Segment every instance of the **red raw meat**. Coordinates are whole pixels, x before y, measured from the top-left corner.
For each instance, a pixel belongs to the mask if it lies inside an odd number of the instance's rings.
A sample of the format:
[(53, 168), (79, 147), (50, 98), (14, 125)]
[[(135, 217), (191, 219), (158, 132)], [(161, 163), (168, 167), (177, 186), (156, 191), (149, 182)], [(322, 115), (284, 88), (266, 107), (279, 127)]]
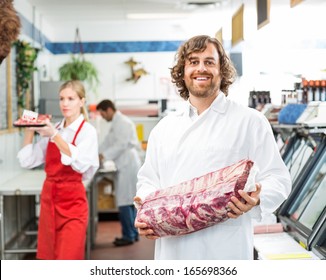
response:
[(48, 119), (50, 120), (52, 116), (48, 114), (38, 114), (38, 118), (36, 119), (24, 119), (20, 118), (13, 123), (15, 125), (13, 126), (21, 127), (25, 127), (40, 126), (44, 126), (45, 124), (45, 120)]
[(147, 196), (138, 210), (137, 217), (137, 221), (146, 223), (153, 231), (155, 235), (160, 237), (186, 234), (206, 228), (227, 220), (228, 218), (227, 214), (228, 212), (227, 205), (233, 195), (241, 200), (238, 190), (244, 189), (254, 162), (247, 160), (242, 160), (235, 164), (179, 184), (174, 186), (153, 192)]

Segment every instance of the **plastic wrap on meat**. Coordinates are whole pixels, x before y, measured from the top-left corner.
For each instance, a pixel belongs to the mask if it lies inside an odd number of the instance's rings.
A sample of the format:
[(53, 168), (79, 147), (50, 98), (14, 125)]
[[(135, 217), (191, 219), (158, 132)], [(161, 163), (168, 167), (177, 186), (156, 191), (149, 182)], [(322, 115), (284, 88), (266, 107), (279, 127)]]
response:
[(256, 169), (253, 162), (249, 160), (242, 160), (237, 163), (202, 176), (152, 193), (147, 196), (138, 210), (137, 217), (137, 221), (146, 223), (153, 230), (155, 235), (162, 237), (188, 234), (217, 224), (226, 221), (228, 218), (227, 214), (228, 210), (226, 206), (233, 195), (241, 200), (238, 190), (243, 190), (247, 192), (255, 190), (255, 178)]
[(38, 127), (45, 126), (45, 120), (47, 119), (51, 120), (52, 116), (48, 114), (38, 114), (38, 117), (33, 119), (29, 118), (30, 119), (25, 118), (25, 119), (22, 117), (15, 121), (14, 121), (13, 125), (17, 127)]

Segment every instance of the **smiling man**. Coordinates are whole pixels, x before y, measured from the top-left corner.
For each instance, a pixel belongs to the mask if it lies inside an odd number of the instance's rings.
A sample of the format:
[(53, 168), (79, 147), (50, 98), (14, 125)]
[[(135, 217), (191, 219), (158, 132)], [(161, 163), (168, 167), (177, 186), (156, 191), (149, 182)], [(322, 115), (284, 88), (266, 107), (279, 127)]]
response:
[(191, 38), (180, 47), (176, 55), (176, 64), (171, 70), (172, 80), (177, 86), (180, 96), (186, 100), (185, 109), (180, 114), (169, 115), (162, 119), (152, 131), (149, 137), (145, 161), (138, 174), (137, 195), (135, 199), (136, 205), (141, 204), (148, 194), (160, 189), (178, 184), (231, 165), (243, 159), (248, 159), (253, 161), (259, 169), (256, 178), (256, 191), (249, 193), (239, 191), (242, 201), (233, 196), (229, 205), (228, 220), (224, 222), (187, 235), (159, 238), (153, 234), (153, 230), (146, 224), (136, 220), (135, 225), (138, 229), (140, 234), (150, 239), (155, 239), (155, 259), (253, 259), (253, 234), (252, 219), (260, 219), (264, 213), (273, 213), (289, 194), (291, 189), (291, 182), (289, 173), (280, 156), (270, 125), (265, 117), (259, 112), (253, 109), (242, 106), (227, 98), (229, 86), (233, 83), (236, 74), (233, 66), (220, 43), (215, 39), (204, 35)]

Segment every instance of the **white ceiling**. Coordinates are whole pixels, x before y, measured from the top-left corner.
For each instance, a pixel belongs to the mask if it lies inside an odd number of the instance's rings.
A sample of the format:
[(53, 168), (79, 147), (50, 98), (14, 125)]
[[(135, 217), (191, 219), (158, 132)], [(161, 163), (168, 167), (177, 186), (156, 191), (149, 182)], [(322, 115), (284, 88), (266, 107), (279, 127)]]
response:
[[(256, 1), (250, 0), (27, 0), (35, 9), (49, 24), (53, 24), (65, 22), (106, 21), (116, 21), (127, 20), (129, 14), (143, 14), (152, 15), (158, 19), (160, 14), (179, 17), (183, 15), (190, 15), (196, 13), (203, 13), (214, 10), (226, 12), (233, 11), (238, 8), (240, 3), (250, 4), (253, 5)], [(302, 6), (315, 6), (326, 2), (325, 0), (303, 0)], [(290, 0), (271, 0), (271, 5), (285, 6), (289, 6)], [(196, 2), (198, 5), (191, 4)]]
[[(53, 24), (65, 22), (106, 21), (115, 21), (128, 20), (128, 16), (131, 14), (144, 14), (151, 15), (159, 19), (160, 15), (167, 16), (169, 13), (169, 18), (176, 17), (180, 17), (197, 13), (201, 13), (214, 10), (229, 10), (235, 2), (240, 2), (237, 0), (90, 0), (28, 0), (35, 9), (49, 24)], [(197, 5), (192, 4), (197, 2)]]
[[(164, 25), (172, 25), (173, 20), (191, 20), (183, 24), (188, 28), (194, 29), (200, 25), (214, 25), (215, 30), (218, 26), (218, 20), (222, 21), (226, 18), (231, 16), (239, 7), (241, 3), (245, 3), (245, 8), (255, 9), (256, 0), (27, 0), (34, 8), (38, 16), (37, 18), (41, 18), (43, 23), (59, 32), (51, 37), (55, 39), (69, 29), (73, 29), (77, 26), (83, 26), (83, 37), (88, 26), (96, 26), (96, 28), (107, 28), (105, 23), (120, 22), (133, 25), (135, 29), (139, 27), (139, 22), (131, 21), (129, 18), (130, 14), (146, 14), (153, 17), (151, 20), (157, 19), (166, 20), (170, 20)], [(325, 10), (323, 14), (326, 14), (326, 0), (303, 0), (299, 10), (307, 10), (312, 7), (316, 10)], [(290, 6), (290, 0), (270, 0), (273, 7), (281, 8)], [(148, 29), (154, 28), (154, 21), (153, 24), (147, 26)], [(190, 5), (195, 2), (199, 5)], [(213, 17), (214, 23), (210, 22)], [(203, 5), (211, 3), (210, 5)]]
[[(151, 14), (155, 13), (176, 15), (183, 14), (187, 14), (208, 9), (222, 8), (230, 4), (231, 0), (149, 0), (69, 0), (28, 0), (35, 8), (37, 12), (44, 16), (48, 21), (53, 23), (63, 21), (101, 21), (122, 20), (126, 20), (129, 14)], [(202, 5), (190, 5), (190, 3), (195, 2)], [(216, 3), (213, 5), (203, 5), (209, 3)]]

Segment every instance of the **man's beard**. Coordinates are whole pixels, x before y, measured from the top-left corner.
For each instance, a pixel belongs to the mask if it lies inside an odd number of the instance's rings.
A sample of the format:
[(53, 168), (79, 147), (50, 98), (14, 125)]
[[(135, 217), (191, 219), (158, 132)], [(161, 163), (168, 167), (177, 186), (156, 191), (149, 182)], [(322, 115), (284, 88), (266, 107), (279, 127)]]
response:
[(211, 83), (210, 85), (203, 87), (195, 86), (192, 84), (187, 87), (189, 92), (192, 95), (196, 97), (204, 98), (215, 95), (219, 90), (220, 84), (221, 83)]

